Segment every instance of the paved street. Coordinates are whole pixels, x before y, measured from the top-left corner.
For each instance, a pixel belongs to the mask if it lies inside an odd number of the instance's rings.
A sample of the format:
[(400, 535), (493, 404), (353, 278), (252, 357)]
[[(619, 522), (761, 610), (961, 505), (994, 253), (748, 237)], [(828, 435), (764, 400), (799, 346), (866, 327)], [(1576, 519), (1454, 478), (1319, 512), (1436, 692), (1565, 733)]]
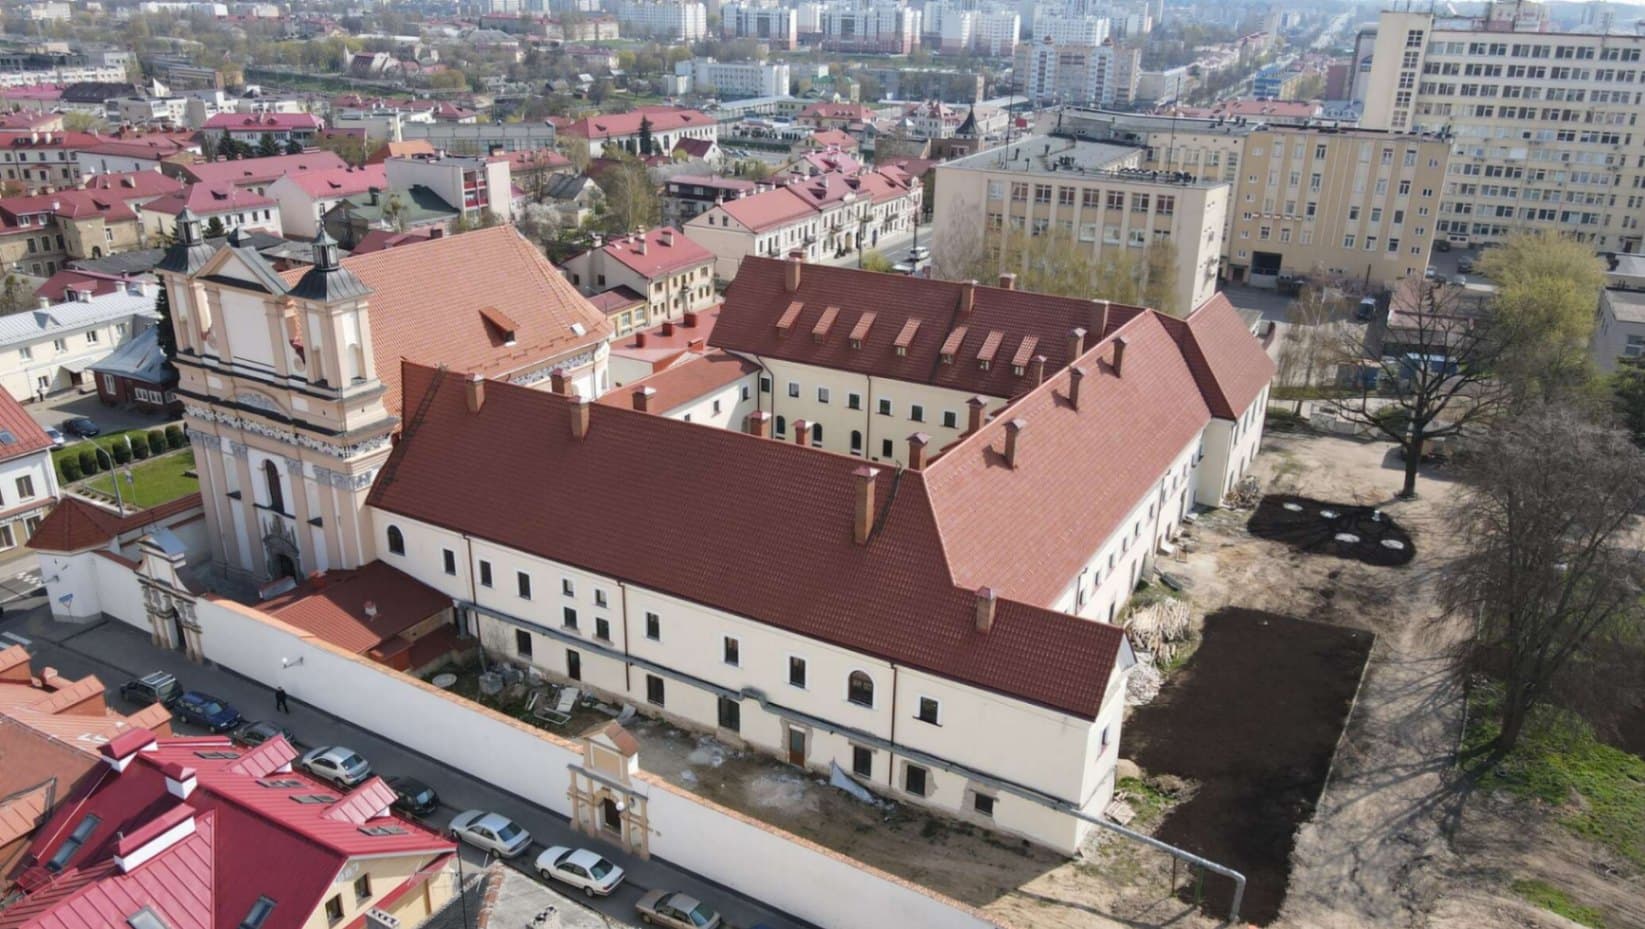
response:
[[(805, 929), (810, 925), (770, 910), (758, 902), (658, 860), (642, 861), (571, 830), (564, 818), (426, 756), (408, 750), (344, 721), (306, 706), (293, 693), (290, 714), (279, 719), (296, 733), (301, 747), (344, 743), (371, 760), (375, 773), (410, 775), (436, 788), (443, 808), (426, 824), (441, 831), (457, 812), (469, 808), (492, 810), (516, 820), (538, 840), (512, 864), (527, 870), (543, 847), (554, 844), (585, 845), (605, 855), (628, 871), (628, 880), (609, 898), (592, 901), (593, 908), (625, 925), (638, 922), (633, 905), (649, 888), (660, 887), (687, 892), (717, 908), (733, 927), (767, 926), (771, 929)], [(124, 681), (157, 669), (173, 672), (186, 687), (207, 691), (235, 705), (249, 719), (274, 717), (271, 689), (218, 667), (191, 664), (181, 653), (155, 648), (141, 632), (114, 620), (82, 625), (53, 621), (45, 604), (37, 579), (17, 579), (0, 567), (0, 582), (12, 577), (0, 602), (8, 601), (0, 621), (0, 645), (25, 644), (39, 667), (50, 665), (72, 679), (94, 672), (110, 691), (110, 702), (123, 709), (117, 690)], [(485, 857), (474, 849), (465, 849), (464, 861), (479, 868)], [(580, 900), (565, 900), (562, 911), (582, 905)], [(189, 727), (178, 724), (178, 732), (189, 733)]]
[[(95, 393), (66, 392), (46, 397), (43, 401), (29, 402), (26, 407), (37, 422), (48, 427), (60, 426), (62, 422), (73, 417), (84, 416), (96, 421), (104, 433), (139, 427), (153, 428), (172, 421), (163, 416), (103, 404)], [(31, 398), (18, 398), (25, 401)]]
[[(910, 232), (905, 234), (885, 236), (869, 248), (882, 254), (894, 264), (906, 261), (910, 251), (914, 246), (914, 233)], [(841, 267), (857, 267), (859, 260), (859, 253), (854, 251), (844, 256), (825, 258), (821, 263)], [(921, 225), (918, 230), (918, 240), (921, 247), (929, 248), (932, 237), (932, 225)]]

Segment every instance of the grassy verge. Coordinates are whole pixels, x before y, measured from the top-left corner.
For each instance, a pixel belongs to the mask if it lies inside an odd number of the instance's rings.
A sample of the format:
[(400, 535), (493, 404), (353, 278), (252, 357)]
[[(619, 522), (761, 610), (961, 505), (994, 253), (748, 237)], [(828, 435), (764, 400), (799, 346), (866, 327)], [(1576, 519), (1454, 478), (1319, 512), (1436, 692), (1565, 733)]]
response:
[(92, 443), (106, 450), (111, 450), (117, 445), (125, 445), (128, 437), (131, 443), (147, 442), (147, 433), (154, 429), (158, 429), (163, 433), (168, 423), (158, 425), (104, 433), (92, 439), (66, 437), (67, 441), (64, 447), (52, 451), (53, 465), (57, 466), (66, 457), (75, 457)]
[[(132, 478), (128, 483), (121, 468), (121, 495), (126, 502), (144, 508), (149, 508), (199, 491), (198, 478), (183, 473), (195, 467), (193, 450), (183, 450), (160, 458), (134, 464), (130, 467)], [(86, 482), (84, 489), (114, 497), (111, 473), (104, 473)]]
[[(1542, 706), (1533, 713), (1515, 750), (1481, 778), (1480, 786), (1551, 804), (1558, 821), (1573, 833), (1603, 845), (1637, 865), (1645, 867), (1645, 760), (1596, 740), (1591, 727), (1577, 715), (1560, 707)], [(1476, 757), (1496, 736), (1501, 687), (1493, 682), (1473, 686), (1469, 699), (1469, 723), (1463, 745), (1465, 757)]]
[(1528, 902), (1582, 925), (1598, 929), (1604, 929), (1605, 924), (1601, 914), (1597, 910), (1577, 904), (1561, 889), (1541, 880), (1523, 879), (1512, 882), (1513, 891)]

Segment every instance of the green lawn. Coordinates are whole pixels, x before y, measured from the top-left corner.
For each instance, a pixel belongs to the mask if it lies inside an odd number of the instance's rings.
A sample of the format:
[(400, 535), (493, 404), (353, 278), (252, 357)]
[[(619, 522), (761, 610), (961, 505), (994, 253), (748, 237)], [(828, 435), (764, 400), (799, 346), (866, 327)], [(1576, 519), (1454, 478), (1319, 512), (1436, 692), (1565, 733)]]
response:
[(1597, 910), (1577, 904), (1561, 889), (1541, 880), (1521, 879), (1513, 882), (1512, 889), (1526, 901), (1591, 929), (1606, 929), (1603, 917)]
[[(199, 483), (196, 477), (183, 473), (194, 469), (194, 455), (192, 449), (185, 449), (160, 458), (133, 464), (130, 469), (132, 477), (128, 483), (124, 475), (124, 468), (120, 469), (121, 493), (126, 503), (145, 508), (152, 507), (198, 491)], [(85, 489), (113, 497), (113, 491), (110, 474), (104, 472), (84, 484)]]
[[(91, 443), (110, 450), (117, 444), (124, 445), (128, 434), (132, 443), (147, 442), (147, 432), (157, 428), (163, 433), (167, 425), (172, 425), (168, 423), (159, 425), (104, 433), (92, 439), (76, 438), (65, 434), (66, 445), (62, 448), (53, 450), (52, 455), (54, 465), (58, 465), (64, 457), (76, 456)], [(59, 477), (62, 472), (59, 466)]]
[[(1534, 712), (1514, 752), (1481, 777), (1480, 787), (1499, 790), (1548, 803), (1559, 822), (1572, 832), (1610, 848), (1637, 865), (1645, 866), (1645, 759), (1597, 741), (1590, 726), (1577, 715), (1560, 707), (1544, 705)], [(1498, 730), (1496, 710), (1501, 697), (1500, 685), (1488, 683), (1473, 687), (1469, 702), (1469, 726), (1464, 741), (1465, 756), (1472, 756), (1495, 737)]]

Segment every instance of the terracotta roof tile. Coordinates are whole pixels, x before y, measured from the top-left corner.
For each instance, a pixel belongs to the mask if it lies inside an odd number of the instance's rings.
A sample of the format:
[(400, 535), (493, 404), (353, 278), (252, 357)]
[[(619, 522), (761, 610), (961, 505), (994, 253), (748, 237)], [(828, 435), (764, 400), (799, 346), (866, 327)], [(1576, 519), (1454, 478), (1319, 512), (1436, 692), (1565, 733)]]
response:
[(123, 517), (113, 510), (76, 496), (65, 496), (41, 523), (29, 541), (28, 546), (37, 551), (62, 552), (77, 552), (106, 545), (118, 536), (201, 505), (200, 493), (193, 493), (146, 510), (135, 511)]
[(708, 265), (714, 261), (714, 254), (672, 227), (662, 227), (648, 231), (625, 236), (602, 246), (605, 254), (626, 266), (647, 280), (660, 276), (675, 273), (700, 265)]
[(605, 405), (631, 407), (633, 391), (648, 387), (656, 391), (651, 400), (651, 412), (664, 414), (684, 404), (701, 398), (713, 391), (727, 386), (760, 370), (756, 364), (721, 351), (712, 351), (702, 356), (688, 356), (680, 362), (655, 374), (624, 384), (621, 388), (607, 392), (598, 402)]
[(5, 461), (31, 454), (50, 448), (52, 443), (45, 431), (9, 392), (0, 387), (0, 461)]
[[(378, 560), (354, 570), (332, 571), (304, 583), (296, 589), (261, 605), (262, 611), (347, 650), (362, 654), (450, 607), (451, 598)], [(375, 615), (367, 614), (368, 603), (375, 607)]]
[(1225, 295), (1219, 292), (1191, 313), (1186, 321), (1170, 320), (1167, 324), (1180, 343), (1205, 394), (1213, 415), (1223, 419), (1234, 419), (1241, 416), (1273, 378), (1277, 368), (1271, 358), (1251, 334), (1245, 322)]
[(557, 128), (560, 134), (593, 140), (638, 134), (642, 119), (649, 120), (652, 132), (670, 131), (690, 126), (715, 126), (715, 120), (697, 110), (663, 106), (645, 106), (623, 113), (598, 115), (575, 120)]

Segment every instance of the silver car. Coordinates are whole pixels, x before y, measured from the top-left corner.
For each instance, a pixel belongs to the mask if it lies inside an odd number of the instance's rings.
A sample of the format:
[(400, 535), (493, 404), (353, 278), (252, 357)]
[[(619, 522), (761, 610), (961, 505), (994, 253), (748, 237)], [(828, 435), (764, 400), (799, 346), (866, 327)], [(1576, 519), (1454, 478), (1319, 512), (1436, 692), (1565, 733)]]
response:
[(450, 837), (467, 843), (505, 858), (511, 858), (519, 854), (529, 846), (531, 838), (527, 831), (511, 820), (499, 814), (478, 810), (467, 810), (457, 815), (451, 822), (448, 830)]
[(657, 889), (649, 892), (640, 899), (636, 906), (643, 922), (665, 926), (671, 929), (718, 929), (722, 923), (721, 917), (715, 910), (685, 894)]
[(350, 788), (366, 780), (371, 774), (370, 765), (362, 756), (350, 749), (340, 746), (322, 746), (310, 750), (299, 759), (298, 767), (313, 776), (339, 787)]
[(593, 851), (554, 845), (536, 858), (535, 868), (544, 879), (553, 879), (581, 889), (589, 896), (607, 896), (626, 878), (623, 869)]

